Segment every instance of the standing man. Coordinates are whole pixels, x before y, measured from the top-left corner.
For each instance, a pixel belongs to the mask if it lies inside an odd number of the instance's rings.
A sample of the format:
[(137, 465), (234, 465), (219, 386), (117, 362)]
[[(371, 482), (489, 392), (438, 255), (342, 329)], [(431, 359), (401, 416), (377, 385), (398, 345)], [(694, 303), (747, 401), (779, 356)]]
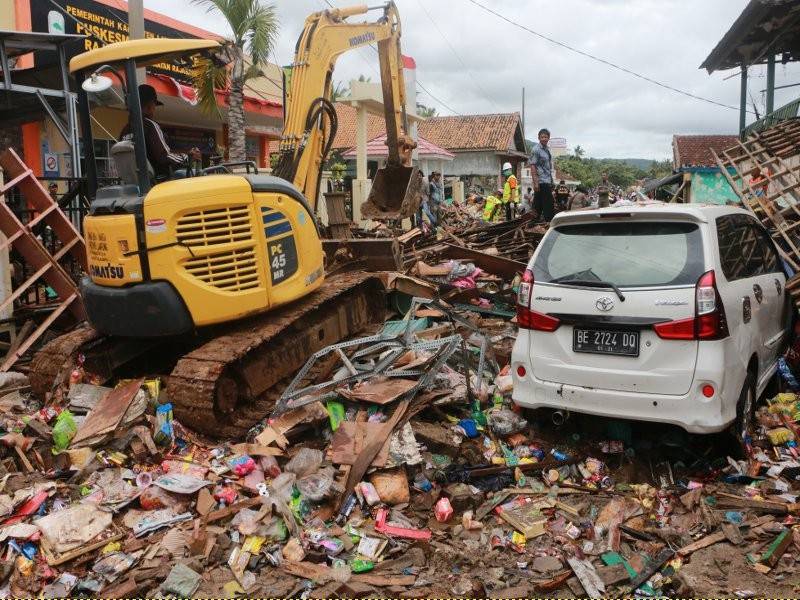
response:
[(601, 176), (602, 180), (600, 184), (597, 188), (598, 200), (598, 208), (609, 207), (610, 205), (610, 185), (607, 172), (603, 172)]
[(519, 192), (517, 179), (513, 172), (512, 165), (508, 162), (503, 163), (503, 169), (502, 173), (505, 178), (502, 200), (505, 206), (505, 216), (507, 221), (511, 221), (514, 215), (516, 206), (519, 201)]
[(534, 188), (534, 206), (538, 220), (549, 222), (554, 214), (553, 184), (552, 173), (552, 157), (548, 145), (550, 134), (549, 129), (543, 128), (538, 133), (538, 143), (534, 144), (530, 158), (531, 172)]
[(555, 196), (556, 206), (557, 210), (566, 210), (570, 195), (570, 191), (564, 180), (562, 178), (556, 188), (555, 192)]

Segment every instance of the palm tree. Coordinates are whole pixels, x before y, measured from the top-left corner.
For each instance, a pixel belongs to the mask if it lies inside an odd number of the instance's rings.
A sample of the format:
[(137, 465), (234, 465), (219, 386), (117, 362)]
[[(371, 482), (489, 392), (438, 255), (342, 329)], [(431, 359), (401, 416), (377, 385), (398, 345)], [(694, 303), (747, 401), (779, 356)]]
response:
[(201, 109), (208, 114), (219, 114), (214, 89), (229, 89), (228, 134), (229, 160), (234, 161), (246, 161), (244, 101), (244, 86), (248, 80), (263, 75), (261, 68), (268, 64), (268, 58), (277, 38), (278, 22), (275, 6), (271, 4), (262, 4), (260, 0), (193, 0), (195, 4), (206, 6), (209, 12), (218, 12), (224, 17), (233, 33), (233, 37), (224, 44), (224, 58), (229, 62), (228, 66), (222, 66), (209, 59), (203, 59), (197, 64), (194, 77)]
[(421, 103), (417, 103), (416, 107), (417, 111), (417, 115), (424, 118), (428, 118), (432, 117), (437, 116), (437, 109), (434, 107), (429, 107)]
[(349, 88), (344, 83), (340, 81), (335, 84), (331, 94), (331, 101), (335, 102), (339, 101), (345, 98), (349, 95)]

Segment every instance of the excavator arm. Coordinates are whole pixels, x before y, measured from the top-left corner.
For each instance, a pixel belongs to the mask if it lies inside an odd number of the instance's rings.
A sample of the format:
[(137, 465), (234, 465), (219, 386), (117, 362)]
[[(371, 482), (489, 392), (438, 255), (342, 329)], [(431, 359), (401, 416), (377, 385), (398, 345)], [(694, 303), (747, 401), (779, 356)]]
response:
[[(406, 97), (400, 46), (401, 29), (398, 11), (393, 1), (382, 6), (383, 14), (376, 22), (353, 23), (345, 21), (349, 17), (365, 14), (371, 9), (364, 5), (322, 11), (309, 16), (297, 43), (290, 78), (286, 83), (285, 122), (275, 174), (294, 183), (304, 194), (315, 210), (319, 191), (321, 169), (336, 135), (337, 123), (336, 113), (331, 101), (334, 65), (339, 56), (350, 50), (377, 43), (384, 105), (389, 156), (387, 164), (389, 168), (402, 168), (401, 148), (408, 140), (407, 116), (405, 111)], [(397, 184), (405, 195), (409, 183), (401, 177)]]

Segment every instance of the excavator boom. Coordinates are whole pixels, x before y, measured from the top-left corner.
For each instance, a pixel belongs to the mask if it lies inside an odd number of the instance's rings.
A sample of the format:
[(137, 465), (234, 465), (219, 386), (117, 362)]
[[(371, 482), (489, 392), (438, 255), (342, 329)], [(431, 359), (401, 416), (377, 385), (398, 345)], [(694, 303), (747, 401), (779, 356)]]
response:
[[(421, 184), (409, 159), (413, 142), (408, 135), (408, 123), (406, 111), (406, 96), (400, 43), (401, 29), (398, 10), (392, 1), (382, 7), (383, 15), (375, 22), (351, 23), (347, 18), (365, 14), (371, 9), (364, 5), (318, 12), (308, 17), (303, 31), (298, 40), (289, 79), (286, 83), (286, 114), (279, 159), (275, 174), (294, 183), (301, 190), (315, 208), (319, 195), (320, 173), (336, 134), (337, 124), (336, 112), (331, 100), (335, 62), (342, 53), (357, 48), (377, 44), (387, 135), (388, 159), (386, 168), (379, 170), (371, 198), (369, 216), (373, 218), (409, 216), (415, 212), (421, 198)], [(401, 149), (408, 149), (404, 156)]]

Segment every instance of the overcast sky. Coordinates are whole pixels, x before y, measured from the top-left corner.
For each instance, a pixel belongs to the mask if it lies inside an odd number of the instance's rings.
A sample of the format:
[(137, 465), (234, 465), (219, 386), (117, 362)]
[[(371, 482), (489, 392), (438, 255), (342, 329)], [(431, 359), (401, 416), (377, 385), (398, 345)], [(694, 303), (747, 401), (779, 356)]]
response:
[[(418, 102), (435, 107), (442, 115), (521, 111), (521, 87), (526, 87), (526, 136), (533, 139), (539, 128), (548, 127), (554, 136), (566, 137), (569, 147), (582, 146), (591, 157), (671, 158), (671, 136), (676, 133), (735, 133), (738, 127), (738, 111), (702, 102), (642, 80), (572, 52), (512, 26), (466, 0), (397, 0), (403, 26), (402, 51), (416, 59), (418, 79), (439, 101), (418, 90)], [(738, 107), (740, 79), (734, 70), (709, 75), (698, 67), (748, 3), (742, 0), (478, 0), (498, 12), (535, 31), (669, 85), (724, 104)], [(327, 7), (325, 0), (278, 0), (276, 4), (281, 24), (275, 59), (281, 64), (290, 64), (295, 43), (307, 15)], [(144, 6), (220, 34), (227, 35), (223, 20), (184, 0), (146, 0)], [(346, 82), (363, 74), (378, 82), (377, 54), (368, 48), (347, 53), (338, 60), (334, 80)], [(751, 68), (750, 89), (758, 111), (764, 113), (765, 67)], [(800, 82), (800, 69), (798, 65), (776, 66), (776, 85)], [(800, 87), (776, 91), (776, 108), (800, 96)], [(377, 0), (330, 0), (336, 7), (362, 3), (378, 4)]]

